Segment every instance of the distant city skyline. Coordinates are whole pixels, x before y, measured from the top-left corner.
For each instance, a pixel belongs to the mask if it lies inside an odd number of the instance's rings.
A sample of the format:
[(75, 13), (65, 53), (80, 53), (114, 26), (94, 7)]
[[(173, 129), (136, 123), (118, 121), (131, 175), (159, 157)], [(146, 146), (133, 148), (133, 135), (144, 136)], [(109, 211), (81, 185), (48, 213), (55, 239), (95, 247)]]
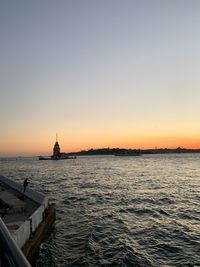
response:
[(13, 1), (2, 0), (0, 4), (0, 30), (1, 34), (0, 51), (0, 120), (1, 124), (0, 139), (0, 156), (15, 155), (31, 155), (50, 154), (55, 140), (56, 131), (62, 151), (70, 152), (93, 148), (113, 147), (128, 148), (174, 148), (178, 147), (193, 148), (200, 148), (200, 125), (199, 121), (200, 107), (199, 103), (200, 95), (200, 54), (199, 50), (200, 44), (200, 0), (166, 0), (162, 1), (154, 0), (74, 0)]

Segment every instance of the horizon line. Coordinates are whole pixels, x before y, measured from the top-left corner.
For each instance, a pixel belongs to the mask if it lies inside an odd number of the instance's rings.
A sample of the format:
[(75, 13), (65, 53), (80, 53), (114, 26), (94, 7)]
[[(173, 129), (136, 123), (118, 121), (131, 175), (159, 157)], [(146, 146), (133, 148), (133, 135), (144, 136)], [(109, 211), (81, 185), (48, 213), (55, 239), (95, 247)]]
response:
[[(92, 150), (101, 150), (106, 149), (110, 150), (117, 149), (134, 150), (170, 150), (179, 150), (177, 149), (184, 150), (190, 150), (194, 151), (196, 150), (200, 150), (200, 148), (189, 148), (183, 147), (177, 146), (179, 147), (163, 147), (145, 148), (133, 148), (115, 147), (104, 147), (96, 148), (82, 149), (78, 151), (62, 152), (63, 153), (69, 154), (72, 153), (79, 153), (84, 151), (85, 152)], [(25, 153), (21, 152), (23, 153), (18, 153), (0, 154), (0, 158), (13, 157), (13, 158), (20, 157), (36, 157), (41, 155), (42, 154), (48, 155), (50, 153), (46, 152), (41, 153), (23, 152)]]

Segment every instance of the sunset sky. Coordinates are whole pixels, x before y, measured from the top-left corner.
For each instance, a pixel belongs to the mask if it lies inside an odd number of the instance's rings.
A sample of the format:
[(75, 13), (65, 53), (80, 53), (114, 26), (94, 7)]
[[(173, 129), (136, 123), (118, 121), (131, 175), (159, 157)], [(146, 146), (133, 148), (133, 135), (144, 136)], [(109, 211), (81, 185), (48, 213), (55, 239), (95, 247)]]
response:
[(113, 147), (142, 148), (167, 147), (171, 148), (182, 147), (200, 148), (200, 0), (59, 0), (55, 1), (51, 0), (0, 0), (0, 7), (0, 152), (0, 156), (15, 155), (38, 155), (51, 153), (57, 132), (62, 150), (66, 152), (92, 148)]

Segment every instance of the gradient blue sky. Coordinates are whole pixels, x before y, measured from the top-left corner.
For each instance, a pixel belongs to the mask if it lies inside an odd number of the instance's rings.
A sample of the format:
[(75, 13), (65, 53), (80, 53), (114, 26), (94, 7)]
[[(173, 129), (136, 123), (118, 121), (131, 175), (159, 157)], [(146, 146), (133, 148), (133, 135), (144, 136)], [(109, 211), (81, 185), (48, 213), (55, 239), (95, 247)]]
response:
[(136, 1), (120, 0), (78, 0), (65, 1), (39, 0), (30, 1), (20, 0), (0, 0), (0, 120), (1, 124), (0, 139), (0, 155), (14, 155), (50, 153), (55, 139), (55, 133), (58, 132), (61, 146), (65, 151), (79, 150), (94, 147), (174, 147), (178, 146), (195, 147), (200, 147), (200, 125), (199, 121), (200, 107), (199, 103), (200, 97), (200, 0), (140, 0)]

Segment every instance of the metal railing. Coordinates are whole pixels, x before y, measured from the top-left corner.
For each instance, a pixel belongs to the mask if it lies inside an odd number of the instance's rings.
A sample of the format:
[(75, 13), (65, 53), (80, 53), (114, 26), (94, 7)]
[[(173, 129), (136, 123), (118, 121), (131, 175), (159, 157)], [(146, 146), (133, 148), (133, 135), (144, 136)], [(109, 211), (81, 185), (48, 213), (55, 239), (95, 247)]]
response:
[(22, 252), (16, 244), (10, 233), (4, 223), (0, 217), (0, 266), (11, 267), (31, 267), (31, 266), (25, 257)]

